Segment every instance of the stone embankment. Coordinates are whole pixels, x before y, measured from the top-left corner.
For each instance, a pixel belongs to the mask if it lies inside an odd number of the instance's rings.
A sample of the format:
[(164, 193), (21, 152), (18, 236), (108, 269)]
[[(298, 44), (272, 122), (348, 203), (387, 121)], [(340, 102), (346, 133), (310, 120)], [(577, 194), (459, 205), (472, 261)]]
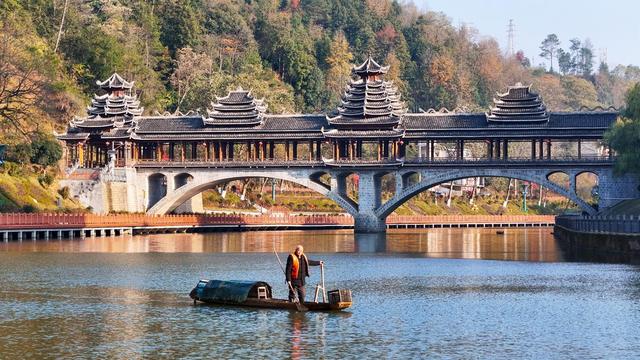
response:
[(598, 216), (557, 216), (554, 228), (554, 232), (562, 248), (569, 258), (574, 258), (580, 260), (586, 260), (640, 263), (640, 216), (635, 215), (602, 215)]

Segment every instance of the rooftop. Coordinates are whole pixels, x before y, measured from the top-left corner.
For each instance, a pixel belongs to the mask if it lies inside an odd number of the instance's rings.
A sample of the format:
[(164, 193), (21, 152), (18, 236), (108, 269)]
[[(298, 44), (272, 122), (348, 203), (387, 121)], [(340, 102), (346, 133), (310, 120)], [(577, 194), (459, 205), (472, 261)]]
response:
[(96, 84), (101, 88), (106, 90), (115, 89), (131, 89), (134, 83), (133, 81), (129, 82), (122, 78), (118, 73), (114, 73), (107, 79), (103, 81), (96, 81)]

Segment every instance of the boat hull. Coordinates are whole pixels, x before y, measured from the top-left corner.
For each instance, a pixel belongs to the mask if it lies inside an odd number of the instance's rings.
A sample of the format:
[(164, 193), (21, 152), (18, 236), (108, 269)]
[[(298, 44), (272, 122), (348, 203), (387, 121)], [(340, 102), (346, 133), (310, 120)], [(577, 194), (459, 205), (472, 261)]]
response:
[[(240, 303), (194, 298), (194, 302), (199, 301), (209, 304), (232, 306), (237, 306), (257, 308), (277, 309), (298, 311), (296, 304), (287, 300), (281, 299), (260, 299), (250, 298)], [(307, 311), (340, 311), (350, 307), (353, 304), (350, 302), (339, 302), (335, 303), (319, 302), (304, 302), (303, 304)]]

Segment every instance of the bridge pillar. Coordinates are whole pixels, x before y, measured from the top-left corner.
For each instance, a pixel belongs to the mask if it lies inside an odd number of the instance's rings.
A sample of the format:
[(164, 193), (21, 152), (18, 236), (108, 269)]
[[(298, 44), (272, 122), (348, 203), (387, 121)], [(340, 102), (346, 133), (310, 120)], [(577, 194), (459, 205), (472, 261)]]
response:
[(357, 233), (380, 233), (386, 231), (386, 226), (385, 219), (382, 219), (376, 215), (376, 211), (381, 203), (381, 177), (372, 171), (359, 172), (358, 197), (358, 211), (354, 216), (354, 231)]
[(609, 207), (613, 206), (622, 201), (632, 199), (636, 199), (640, 198), (640, 182), (637, 177), (637, 175), (630, 175), (614, 176), (612, 168), (598, 173), (598, 181), (599, 193), (598, 210), (602, 210)]

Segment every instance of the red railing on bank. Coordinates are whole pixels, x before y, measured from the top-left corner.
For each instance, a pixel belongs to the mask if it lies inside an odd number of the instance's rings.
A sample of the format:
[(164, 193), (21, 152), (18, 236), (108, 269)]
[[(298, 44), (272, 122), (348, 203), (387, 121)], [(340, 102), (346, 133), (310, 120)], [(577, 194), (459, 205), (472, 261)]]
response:
[[(0, 230), (23, 229), (46, 229), (104, 228), (127, 227), (185, 227), (220, 225), (342, 225), (346, 226), (353, 225), (353, 218), (348, 215), (305, 215), (283, 214), (258, 215), (242, 214), (195, 214), (173, 215), (117, 214), (100, 215), (94, 214), (24, 213), (5, 213), (0, 215)], [(554, 216), (544, 215), (469, 215), (415, 216), (393, 215), (387, 218), (387, 224), (460, 224), (483, 223), (554, 223)]]

